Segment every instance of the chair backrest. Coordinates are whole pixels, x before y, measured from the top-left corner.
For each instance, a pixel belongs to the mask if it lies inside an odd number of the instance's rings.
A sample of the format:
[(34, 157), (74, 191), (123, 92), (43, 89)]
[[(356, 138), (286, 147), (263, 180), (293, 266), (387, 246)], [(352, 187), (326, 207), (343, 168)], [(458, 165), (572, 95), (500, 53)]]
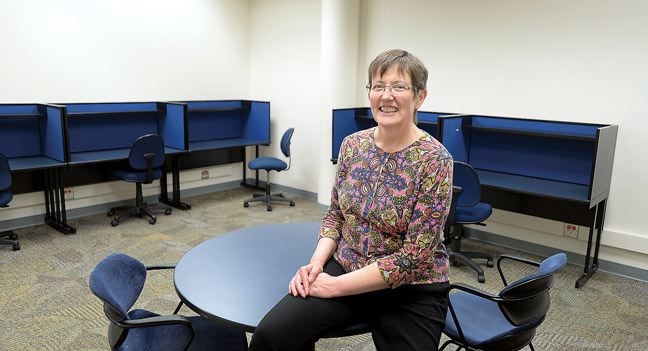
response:
[(284, 133), (282, 137), (280, 145), (282, 153), (287, 157), (290, 157), (290, 151), (291, 139), (294, 132), (294, 128), (288, 128)]
[(165, 160), (164, 143), (163, 139), (160, 135), (154, 134), (148, 134), (140, 137), (135, 141), (131, 147), (129, 158), (129, 163), (132, 168), (136, 170), (147, 170), (148, 166), (147, 157), (151, 157), (152, 161), (151, 165), (154, 170), (163, 166)]
[(94, 295), (104, 302), (104, 309), (108, 318), (112, 321), (117, 323), (129, 319), (128, 313), (142, 292), (146, 278), (146, 268), (141, 262), (127, 255), (120, 253), (113, 253), (101, 261), (93, 270), (90, 275), (89, 282), (90, 288)]
[(458, 161), (454, 161), (453, 178), (453, 185), (461, 187), (461, 192), (456, 195), (456, 206), (467, 207), (475, 206), (480, 201), (481, 195), (480, 182), (477, 174), (473, 167), (466, 163)]
[(11, 200), (13, 196), (12, 191), (11, 193), (12, 177), (11, 172), (8, 161), (4, 155), (0, 153), (0, 207), (5, 207)]
[(502, 300), (499, 304), (500, 308), (509, 321), (516, 326), (529, 325), (536, 325), (542, 322), (549, 308), (550, 302), (549, 290), (552, 287), (554, 274), (560, 270), (566, 265), (567, 259), (565, 253), (558, 253), (542, 261), (537, 271), (509, 284), (500, 291), (499, 295)]
[(0, 154), (0, 191), (6, 190), (11, 188), (12, 183), (12, 179), (11, 172), (8, 161), (4, 154)]

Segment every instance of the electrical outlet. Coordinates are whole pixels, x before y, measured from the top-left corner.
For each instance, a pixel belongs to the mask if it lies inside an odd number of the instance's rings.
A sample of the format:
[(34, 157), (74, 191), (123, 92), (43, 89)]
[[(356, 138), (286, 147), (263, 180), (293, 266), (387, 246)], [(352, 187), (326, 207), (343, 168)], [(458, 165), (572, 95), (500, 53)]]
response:
[(563, 234), (564, 236), (572, 238), (577, 239), (578, 237), (579, 226), (573, 224), (565, 223), (564, 225), (564, 229)]
[(74, 198), (74, 188), (64, 188), (64, 199), (67, 200), (73, 200)]
[(202, 170), (201, 175), (201, 179), (204, 180), (209, 178), (209, 170)]

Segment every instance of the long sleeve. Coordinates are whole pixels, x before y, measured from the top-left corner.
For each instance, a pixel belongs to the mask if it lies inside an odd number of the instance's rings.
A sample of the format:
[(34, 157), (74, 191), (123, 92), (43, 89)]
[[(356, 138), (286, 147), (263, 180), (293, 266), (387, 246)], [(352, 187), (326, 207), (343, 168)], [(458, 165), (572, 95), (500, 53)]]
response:
[(342, 232), (342, 228), (344, 221), (344, 217), (340, 207), (338, 193), (338, 188), (342, 183), (346, 174), (345, 159), (345, 153), (350, 152), (347, 138), (345, 138), (341, 145), (338, 157), (338, 165), (334, 184), (331, 193), (330, 206), (322, 222), (319, 234), (319, 238), (326, 237), (338, 242)]

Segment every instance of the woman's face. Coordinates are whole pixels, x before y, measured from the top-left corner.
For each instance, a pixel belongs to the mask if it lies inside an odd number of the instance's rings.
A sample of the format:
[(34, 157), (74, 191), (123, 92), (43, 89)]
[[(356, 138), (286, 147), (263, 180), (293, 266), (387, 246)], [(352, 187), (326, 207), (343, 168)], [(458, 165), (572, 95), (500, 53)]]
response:
[[(382, 127), (404, 127), (413, 122), (414, 113), (421, 105), (426, 95), (426, 90), (420, 90), (415, 96), (412, 84), (411, 79), (407, 73), (402, 74), (398, 72), (398, 67), (392, 66), (381, 76), (375, 75), (372, 80), (372, 85), (380, 84), (386, 87), (383, 92), (377, 92), (372, 89), (369, 90), (369, 98), (373, 116), (378, 125)], [(399, 92), (395, 90), (402, 90), (393, 88), (406, 85), (409, 89)]]

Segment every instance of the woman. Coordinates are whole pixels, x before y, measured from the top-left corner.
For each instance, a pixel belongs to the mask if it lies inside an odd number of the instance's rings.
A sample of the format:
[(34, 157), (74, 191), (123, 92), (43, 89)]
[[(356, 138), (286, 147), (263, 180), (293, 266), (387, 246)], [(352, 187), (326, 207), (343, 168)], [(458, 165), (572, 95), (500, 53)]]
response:
[(426, 97), (427, 70), (419, 59), (403, 50), (390, 50), (378, 55), (369, 66), (369, 100), (377, 127), (357, 132), (344, 139), (340, 150), (337, 173), (330, 206), (321, 226), (318, 243), (310, 262), (298, 270), (287, 286), (289, 293), (264, 317), (252, 338), (249, 350), (313, 350), (315, 342), (323, 333), (350, 318), (360, 316), (371, 324), (373, 339), (377, 350), (437, 350), (444, 323), (447, 305), (448, 273), (448, 258), (443, 243), (443, 228), (450, 206), (452, 186), (452, 157), (439, 142), (416, 126), (416, 113)]

